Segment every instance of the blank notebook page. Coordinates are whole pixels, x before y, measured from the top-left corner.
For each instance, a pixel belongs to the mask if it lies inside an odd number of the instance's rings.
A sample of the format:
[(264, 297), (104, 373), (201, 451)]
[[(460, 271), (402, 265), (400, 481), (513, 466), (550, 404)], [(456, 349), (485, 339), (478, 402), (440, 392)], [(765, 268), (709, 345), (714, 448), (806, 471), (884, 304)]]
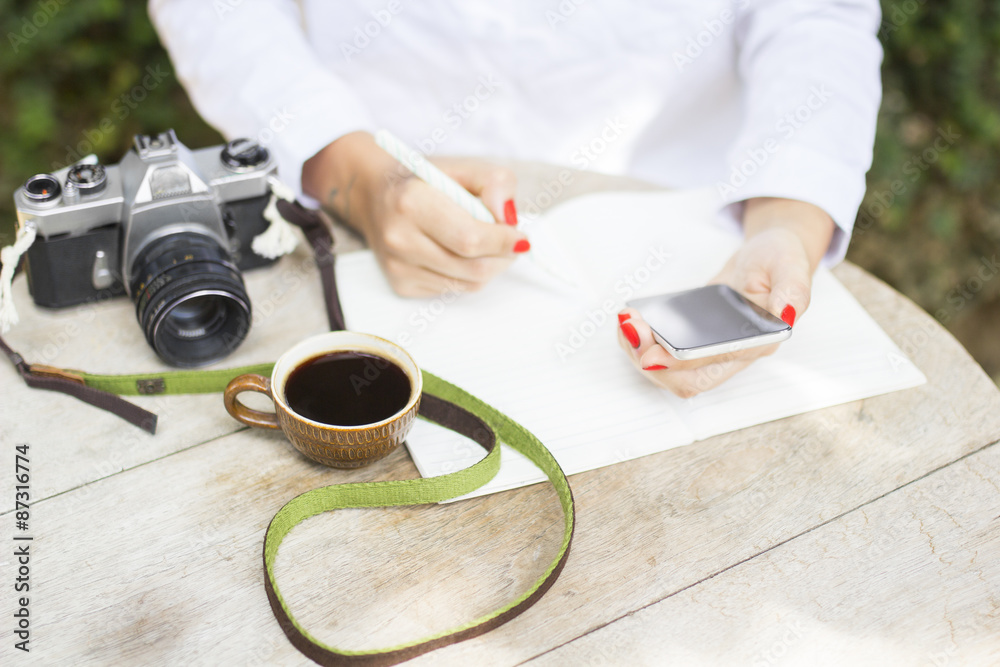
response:
[[(373, 333), (404, 345), (420, 366), (480, 397), (525, 426), (550, 448), (567, 475), (650, 454), (724, 432), (923, 383), (925, 379), (839, 282), (823, 268), (816, 275), (810, 310), (797, 321), (792, 337), (773, 356), (760, 360), (718, 388), (682, 401), (649, 383), (633, 367), (617, 344), (617, 312), (628, 299), (699, 286), (717, 272), (741, 240), (717, 220), (713, 195), (704, 191), (675, 193), (601, 193), (574, 199), (523, 225), (534, 250), (478, 293), (449, 292), (430, 299), (405, 299), (394, 295), (370, 251), (338, 256), (337, 279), (347, 323), (352, 330)], [(406, 443), (422, 476), (436, 476), (468, 466), (484, 455), (480, 447), (447, 430), (420, 420)], [(501, 472), (474, 496), (543, 481), (545, 476), (519, 454), (503, 446)], [(574, 286), (561, 282), (536, 265), (535, 257), (574, 280)]]

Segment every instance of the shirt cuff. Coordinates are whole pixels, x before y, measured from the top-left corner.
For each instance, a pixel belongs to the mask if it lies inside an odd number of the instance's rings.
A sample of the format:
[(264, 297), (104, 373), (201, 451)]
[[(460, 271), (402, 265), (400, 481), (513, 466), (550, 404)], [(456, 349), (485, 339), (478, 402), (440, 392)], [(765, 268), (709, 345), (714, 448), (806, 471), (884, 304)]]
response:
[(834, 266), (845, 258), (854, 223), (866, 188), (864, 176), (859, 171), (825, 155), (799, 145), (779, 146), (777, 151), (770, 153), (762, 149), (755, 154), (751, 151), (741, 153), (747, 159), (732, 165), (728, 180), (718, 182), (716, 188), (722, 206), (728, 207), (733, 215), (723, 216), (727, 219), (739, 220), (738, 211), (733, 205), (755, 197), (775, 197), (804, 201), (823, 209), (833, 220), (836, 227), (823, 261), (824, 266)]

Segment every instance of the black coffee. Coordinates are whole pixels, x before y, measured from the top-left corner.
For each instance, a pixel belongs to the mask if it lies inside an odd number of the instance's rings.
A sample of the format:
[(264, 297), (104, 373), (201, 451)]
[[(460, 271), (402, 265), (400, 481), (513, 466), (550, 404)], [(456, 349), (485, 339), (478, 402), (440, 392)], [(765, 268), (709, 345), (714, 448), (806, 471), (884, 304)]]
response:
[(331, 425), (352, 426), (379, 422), (401, 411), (409, 401), (412, 385), (405, 372), (394, 363), (381, 357), (360, 352), (344, 351), (326, 354), (310, 359), (291, 372), (285, 384), (285, 400), (294, 412), (311, 420)]

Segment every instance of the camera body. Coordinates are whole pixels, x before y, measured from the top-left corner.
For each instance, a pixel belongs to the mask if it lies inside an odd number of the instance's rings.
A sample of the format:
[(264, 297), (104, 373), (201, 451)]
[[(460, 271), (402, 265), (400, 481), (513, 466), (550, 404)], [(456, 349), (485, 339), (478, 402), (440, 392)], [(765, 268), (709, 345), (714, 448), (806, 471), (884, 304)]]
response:
[(58, 308), (127, 294), (136, 304), (137, 316), (149, 342), (166, 362), (179, 366), (200, 366), (225, 356), (245, 338), (250, 324), (250, 305), (240, 271), (274, 262), (251, 251), (251, 240), (269, 227), (263, 213), (271, 194), (268, 180), (277, 170), (266, 149), (251, 140), (237, 139), (225, 145), (191, 151), (169, 130), (156, 136), (136, 135), (133, 148), (114, 166), (83, 161), (54, 173), (33, 175), (14, 195), (20, 225), (34, 224), (37, 238), (26, 255), (26, 271), (33, 300), (40, 306)]

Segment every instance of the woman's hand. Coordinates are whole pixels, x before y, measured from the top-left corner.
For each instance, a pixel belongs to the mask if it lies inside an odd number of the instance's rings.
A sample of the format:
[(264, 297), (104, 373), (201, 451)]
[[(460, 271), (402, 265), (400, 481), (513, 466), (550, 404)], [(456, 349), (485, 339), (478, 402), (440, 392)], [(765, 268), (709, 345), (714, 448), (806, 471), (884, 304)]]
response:
[(431, 296), (447, 291), (476, 291), (509, 266), (517, 254), (528, 250), (531, 244), (516, 228), (517, 216), (513, 200), (517, 183), (511, 171), (479, 160), (455, 158), (433, 160), (437, 166), (473, 194), (480, 198), (501, 224), (485, 223), (477, 220), (441, 193), (414, 176), (393, 158), (376, 145), (370, 133), (356, 132), (339, 138), (305, 163), (302, 175), (303, 191), (318, 200), (337, 217), (360, 232), (374, 252), (393, 289), (402, 296)]
[[(833, 233), (833, 221), (819, 208), (800, 201), (769, 198), (748, 200), (743, 217), (745, 240), (719, 273), (709, 282), (726, 284), (791, 325), (809, 306), (812, 276), (828, 246)], [(680, 361), (671, 356), (668, 351), (654, 341), (651, 330), (634, 309), (625, 309), (620, 314), (619, 343), (636, 368), (655, 384), (686, 398), (717, 386), (761, 357), (771, 354), (778, 348), (777, 344), (759, 347), (696, 360)]]

